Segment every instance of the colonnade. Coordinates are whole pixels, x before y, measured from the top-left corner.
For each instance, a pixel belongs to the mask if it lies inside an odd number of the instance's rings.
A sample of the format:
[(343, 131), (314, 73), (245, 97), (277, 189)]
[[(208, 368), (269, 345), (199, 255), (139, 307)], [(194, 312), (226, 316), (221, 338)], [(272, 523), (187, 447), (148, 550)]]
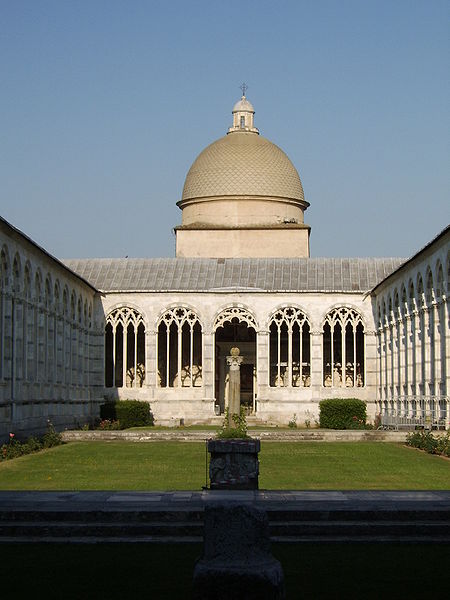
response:
[(414, 273), (409, 273), (377, 297), (378, 382), (377, 387), (378, 408), (385, 421), (408, 425), (415, 420), (420, 424), (430, 421), (433, 426), (449, 426), (449, 331), (448, 326), (449, 314), (443, 266), (440, 259), (429, 261)]
[[(144, 325), (147, 321), (138, 310), (129, 306), (114, 308), (106, 317), (105, 340), (105, 387), (160, 387), (164, 388), (201, 387), (211, 379), (211, 386), (215, 376), (212, 363), (210, 372), (204, 367), (205, 346), (212, 347), (217, 344), (217, 331), (226, 327), (243, 326), (254, 330), (255, 339), (253, 352), (259, 387), (292, 388), (308, 388), (314, 385), (328, 388), (365, 387), (365, 337), (362, 317), (356, 310), (342, 307), (327, 313), (321, 332), (311, 332), (308, 317), (300, 308), (293, 306), (283, 307), (268, 317), (268, 327), (260, 330), (254, 317), (248, 310), (238, 307), (231, 307), (222, 311), (216, 318), (208, 335), (196, 311), (192, 308), (180, 305), (166, 310), (152, 328)], [(327, 375), (330, 369), (329, 319), (343, 331), (349, 331), (346, 345), (346, 335), (339, 337), (343, 352), (334, 354), (331, 341), (333, 377)], [(146, 366), (140, 382), (126, 380), (125, 375), (133, 366), (133, 357), (128, 356), (125, 337), (134, 336), (134, 361)], [(322, 351), (314, 357), (315, 365), (311, 364), (313, 334), (320, 337)], [(137, 337), (140, 326), (144, 338), (141, 350), (137, 350)], [(341, 376), (341, 363), (343, 359), (348, 370), (348, 377)], [(239, 338), (229, 338), (239, 345)]]

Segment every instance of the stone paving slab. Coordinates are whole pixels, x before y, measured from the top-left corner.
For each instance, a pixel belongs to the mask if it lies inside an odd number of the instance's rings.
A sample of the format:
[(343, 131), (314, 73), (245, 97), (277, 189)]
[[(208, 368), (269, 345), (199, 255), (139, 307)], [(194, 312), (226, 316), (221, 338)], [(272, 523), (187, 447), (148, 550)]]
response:
[(450, 510), (450, 491), (342, 491), (338, 490), (320, 491), (264, 491), (216, 491), (205, 490), (201, 491), (156, 492), (96, 491), (61, 492), (41, 491), (0, 491), (0, 511), (13, 510), (21, 511), (28, 510), (38, 511), (59, 510), (67, 511), (112, 510), (132, 511), (137, 510), (164, 510), (183, 509), (202, 510), (207, 503), (222, 502), (237, 502), (259, 505), (271, 510), (320, 510), (332, 508), (342, 510), (388, 510), (446, 511)]
[(186, 491), (169, 492), (121, 491), (0, 491), (0, 542), (8, 543), (29, 542), (61, 542), (74, 543), (139, 542), (158, 543), (202, 541), (203, 512), (206, 506), (224, 502), (255, 505), (267, 511), (270, 523), (272, 541), (297, 542), (320, 541), (387, 542), (400, 541), (414, 543), (450, 543), (450, 491), (356, 491), (334, 490), (322, 491), (282, 490), (234, 491)]

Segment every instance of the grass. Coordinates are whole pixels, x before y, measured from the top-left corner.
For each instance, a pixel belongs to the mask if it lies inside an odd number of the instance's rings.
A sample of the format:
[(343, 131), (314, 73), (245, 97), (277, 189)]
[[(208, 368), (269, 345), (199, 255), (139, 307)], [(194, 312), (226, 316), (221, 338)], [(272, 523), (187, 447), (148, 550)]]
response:
[[(2, 559), (2, 594), (6, 597), (23, 598), (36, 596), (36, 591), (48, 600), (91, 598), (112, 600), (135, 597), (169, 600), (190, 597), (193, 570), (196, 558), (201, 555), (202, 547), (198, 544), (181, 545), (113, 544), (92, 545), (34, 544), (0, 544)], [(432, 598), (438, 600), (448, 598), (448, 584), (445, 574), (445, 566), (450, 557), (450, 545), (365, 544), (272, 544), (273, 553), (280, 561), (284, 569), (287, 599), (345, 599), (362, 598), (366, 600), (414, 598)]]
[[(204, 443), (161, 442), (147, 443), (113, 442), (76, 442), (0, 463), (0, 490), (199, 490), (205, 483), (205, 447)], [(399, 444), (383, 443), (313, 443), (268, 442), (263, 444), (260, 456), (260, 489), (394, 489), (417, 490), (450, 489), (450, 461)]]

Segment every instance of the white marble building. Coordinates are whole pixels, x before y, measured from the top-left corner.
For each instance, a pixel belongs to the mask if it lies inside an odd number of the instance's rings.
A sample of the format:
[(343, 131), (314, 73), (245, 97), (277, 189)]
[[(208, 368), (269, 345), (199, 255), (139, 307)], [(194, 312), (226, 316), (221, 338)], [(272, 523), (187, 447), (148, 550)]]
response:
[(207, 422), (218, 418), (227, 404), (227, 356), (233, 344), (239, 347), (243, 357), (241, 398), (253, 420), (285, 424), (296, 415), (298, 424), (318, 418), (318, 403), (322, 398), (357, 397), (367, 402), (370, 418), (381, 412), (386, 423), (398, 425), (420, 420), (449, 427), (449, 339), (448, 332), (449, 228), (408, 261), (396, 258), (309, 258), (309, 227), (303, 221), (308, 206), (297, 171), (283, 151), (260, 135), (254, 124), (254, 109), (244, 96), (233, 108), (233, 123), (227, 134), (203, 150), (190, 168), (179, 204), (183, 225), (176, 227), (177, 257), (164, 259), (92, 259), (57, 261), (5, 221), (0, 222), (1, 267), (0, 432), (38, 429), (47, 416), (62, 426), (95, 416), (104, 397), (147, 399), (158, 423)]
[(0, 217), (0, 439), (4, 439), (9, 433), (39, 432), (45, 429), (48, 418), (59, 428), (83, 423), (98, 411), (98, 403), (103, 399), (103, 319), (101, 306), (96, 289)]

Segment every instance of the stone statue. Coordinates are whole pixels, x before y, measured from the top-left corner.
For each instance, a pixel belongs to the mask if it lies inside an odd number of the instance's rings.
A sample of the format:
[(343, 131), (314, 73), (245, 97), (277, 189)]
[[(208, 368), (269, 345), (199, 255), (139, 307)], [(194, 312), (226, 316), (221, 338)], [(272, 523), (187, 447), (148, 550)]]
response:
[(227, 363), (229, 367), (229, 390), (228, 413), (228, 427), (232, 428), (236, 426), (233, 420), (233, 415), (240, 415), (240, 367), (243, 361), (243, 357), (240, 354), (239, 348), (233, 347), (230, 351), (230, 356), (227, 356)]

